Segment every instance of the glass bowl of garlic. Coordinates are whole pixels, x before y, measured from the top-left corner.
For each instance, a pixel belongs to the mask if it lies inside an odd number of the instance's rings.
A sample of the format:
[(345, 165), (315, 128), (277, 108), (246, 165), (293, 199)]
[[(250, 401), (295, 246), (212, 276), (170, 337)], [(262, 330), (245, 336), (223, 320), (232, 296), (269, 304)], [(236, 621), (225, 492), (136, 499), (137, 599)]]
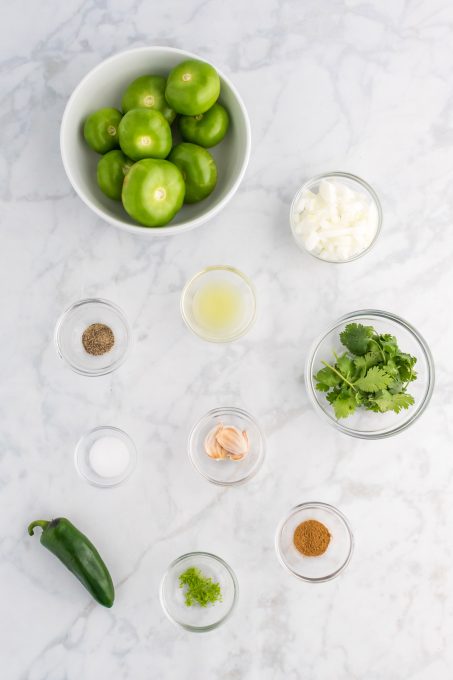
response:
[(263, 461), (265, 451), (263, 435), (257, 421), (247, 412), (237, 407), (220, 407), (209, 411), (195, 424), (189, 436), (188, 447), (189, 458), (197, 471), (210, 482), (222, 486), (230, 486), (242, 484), (252, 478), (258, 471)]

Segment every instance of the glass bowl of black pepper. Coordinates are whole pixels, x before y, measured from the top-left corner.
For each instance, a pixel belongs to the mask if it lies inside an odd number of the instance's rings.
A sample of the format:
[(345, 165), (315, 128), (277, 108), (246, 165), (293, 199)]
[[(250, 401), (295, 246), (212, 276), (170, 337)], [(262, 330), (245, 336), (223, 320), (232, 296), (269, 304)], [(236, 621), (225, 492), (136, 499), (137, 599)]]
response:
[(328, 581), (340, 575), (348, 565), (352, 555), (354, 543), (353, 534), (348, 521), (342, 512), (333, 506), (322, 502), (305, 502), (292, 508), (280, 523), (277, 529), (275, 539), (275, 547), (278, 558), (283, 567), (300, 580), (312, 583), (320, 583)]
[(127, 318), (120, 308), (111, 302), (101, 298), (90, 298), (76, 302), (66, 309), (60, 317), (55, 327), (55, 342), (58, 354), (75, 372), (87, 376), (100, 376), (110, 373), (115, 370), (125, 361), (130, 347), (131, 333)]

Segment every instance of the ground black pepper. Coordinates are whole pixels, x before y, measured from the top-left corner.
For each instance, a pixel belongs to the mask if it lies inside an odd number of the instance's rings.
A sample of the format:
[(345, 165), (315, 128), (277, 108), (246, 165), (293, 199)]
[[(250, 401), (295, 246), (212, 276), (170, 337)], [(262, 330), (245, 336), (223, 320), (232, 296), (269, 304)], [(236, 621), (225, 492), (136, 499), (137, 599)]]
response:
[(86, 328), (82, 335), (82, 343), (85, 350), (89, 354), (98, 356), (106, 353), (110, 351), (114, 345), (115, 341), (113, 332), (109, 326), (99, 323), (94, 323)]

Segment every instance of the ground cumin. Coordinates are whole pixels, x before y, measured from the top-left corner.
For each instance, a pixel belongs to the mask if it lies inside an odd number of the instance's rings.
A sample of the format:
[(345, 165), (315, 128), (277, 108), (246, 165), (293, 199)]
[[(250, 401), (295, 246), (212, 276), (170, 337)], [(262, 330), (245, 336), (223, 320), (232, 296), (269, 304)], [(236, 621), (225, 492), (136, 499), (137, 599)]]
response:
[(331, 539), (330, 533), (325, 525), (318, 521), (312, 519), (303, 522), (296, 527), (293, 538), (295, 546), (299, 552), (306, 556), (320, 556), (326, 551)]
[(102, 355), (110, 351), (114, 345), (115, 340), (113, 332), (109, 326), (99, 323), (94, 323), (86, 328), (82, 335), (82, 344), (87, 353), (98, 356), (98, 355)]

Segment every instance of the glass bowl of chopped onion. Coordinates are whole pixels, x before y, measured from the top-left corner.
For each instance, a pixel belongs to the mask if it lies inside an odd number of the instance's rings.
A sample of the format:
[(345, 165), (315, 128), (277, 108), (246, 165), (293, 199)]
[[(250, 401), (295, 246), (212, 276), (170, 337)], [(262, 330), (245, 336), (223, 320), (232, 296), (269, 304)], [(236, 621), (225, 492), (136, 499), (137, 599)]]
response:
[(215, 629), (228, 619), (236, 606), (239, 592), (238, 581), (231, 567), (222, 558), (207, 552), (190, 552), (179, 557), (170, 564), (162, 579), (160, 589), (160, 601), (164, 612), (171, 622), (191, 632), (205, 632)]
[(394, 314), (378, 310), (360, 310), (345, 315), (336, 321), (317, 338), (308, 352), (305, 370), (305, 383), (309, 399), (319, 416), (330, 425), (347, 435), (365, 439), (379, 439), (394, 435), (406, 429), (419, 418), (428, 405), (434, 388), (435, 372), (433, 359), (426, 341), (411, 324)]
[(344, 263), (354, 261), (368, 252), (376, 242), (382, 226), (382, 209), (378, 196), (372, 187), (361, 178), (346, 172), (332, 172), (316, 176), (304, 183), (293, 199), (290, 210), (290, 226), (295, 240), (300, 249), (321, 260), (332, 263)]

